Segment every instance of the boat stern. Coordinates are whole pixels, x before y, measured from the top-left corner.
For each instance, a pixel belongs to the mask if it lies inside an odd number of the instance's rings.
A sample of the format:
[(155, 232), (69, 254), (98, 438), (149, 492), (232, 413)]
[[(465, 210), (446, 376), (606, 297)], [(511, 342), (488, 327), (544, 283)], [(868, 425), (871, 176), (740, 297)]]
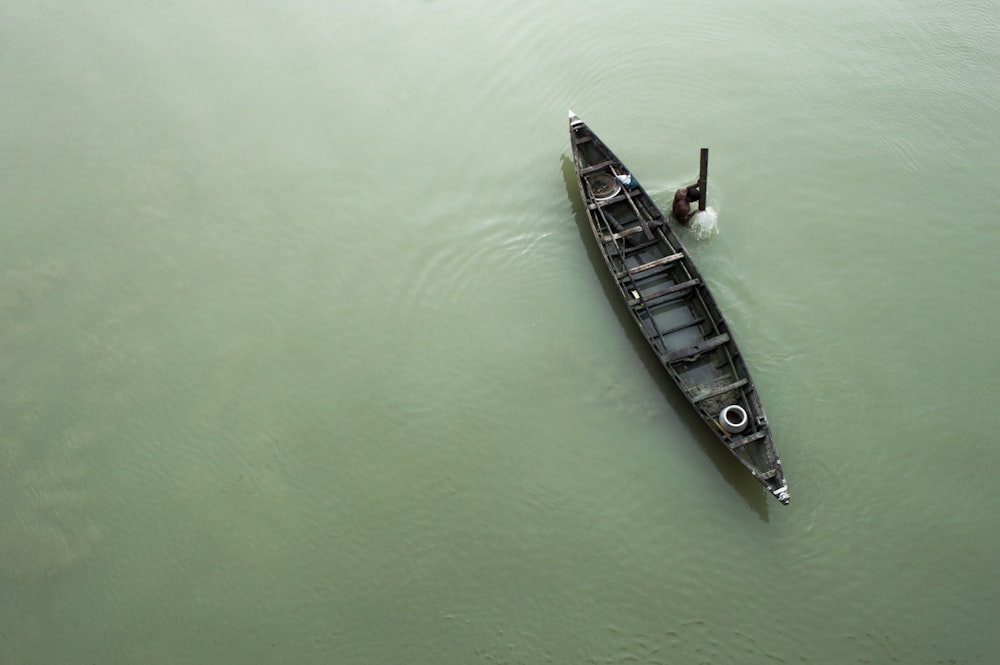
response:
[(789, 495), (787, 484), (783, 484), (782, 486), (772, 491), (772, 493), (782, 505), (788, 505), (790, 501), (790, 493)]

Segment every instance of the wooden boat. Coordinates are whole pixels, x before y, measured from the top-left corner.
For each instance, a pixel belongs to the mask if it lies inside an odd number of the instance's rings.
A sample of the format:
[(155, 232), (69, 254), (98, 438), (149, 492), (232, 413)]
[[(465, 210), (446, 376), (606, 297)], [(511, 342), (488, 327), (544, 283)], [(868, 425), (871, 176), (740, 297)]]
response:
[(790, 496), (763, 406), (733, 335), (708, 288), (674, 230), (647, 193), (616, 156), (578, 116), (569, 111), (569, 127), (577, 181), (593, 235), (628, 310), (656, 356), (703, 421), (735, 458), (782, 504), (789, 504)]

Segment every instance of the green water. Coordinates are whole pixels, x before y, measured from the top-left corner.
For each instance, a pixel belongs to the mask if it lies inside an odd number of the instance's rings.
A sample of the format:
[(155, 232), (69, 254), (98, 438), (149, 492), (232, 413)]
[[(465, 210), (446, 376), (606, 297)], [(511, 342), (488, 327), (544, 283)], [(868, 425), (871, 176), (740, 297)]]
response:
[[(993, 630), (1000, 613), (997, 374), (1000, 138), (1000, 14), (993, 3), (499, 3), (402, 0), (370, 3), (165, 2), (157, 6), (12, 0), (0, 11), (0, 663), (20, 664), (293, 663), (992, 663), (1000, 643)], [(780, 507), (728, 457), (666, 381), (614, 295), (587, 233), (568, 168), (567, 108), (582, 115), (662, 204), (697, 174), (699, 147), (711, 148), (709, 196), (718, 226), (684, 239), (729, 319), (765, 403), (793, 497)]]

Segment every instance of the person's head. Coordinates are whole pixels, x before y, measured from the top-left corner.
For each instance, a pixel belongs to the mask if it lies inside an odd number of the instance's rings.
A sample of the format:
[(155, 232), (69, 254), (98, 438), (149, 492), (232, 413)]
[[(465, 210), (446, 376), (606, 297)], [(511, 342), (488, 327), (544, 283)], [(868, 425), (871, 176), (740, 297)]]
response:
[(686, 195), (687, 201), (692, 202), (699, 201), (701, 196), (700, 191), (695, 187), (689, 187), (686, 191)]

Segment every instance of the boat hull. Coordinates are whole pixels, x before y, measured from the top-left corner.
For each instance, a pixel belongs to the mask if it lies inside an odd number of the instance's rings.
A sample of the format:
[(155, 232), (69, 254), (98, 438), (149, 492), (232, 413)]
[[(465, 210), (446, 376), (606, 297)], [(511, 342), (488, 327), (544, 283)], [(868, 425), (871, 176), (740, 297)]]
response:
[(576, 179), (593, 237), (629, 314), (665, 370), (713, 434), (764, 488), (782, 504), (789, 503), (788, 488), (761, 400), (729, 326), (705, 282), (671, 225), (675, 221), (667, 219), (625, 165), (578, 116), (570, 112), (570, 135)]

